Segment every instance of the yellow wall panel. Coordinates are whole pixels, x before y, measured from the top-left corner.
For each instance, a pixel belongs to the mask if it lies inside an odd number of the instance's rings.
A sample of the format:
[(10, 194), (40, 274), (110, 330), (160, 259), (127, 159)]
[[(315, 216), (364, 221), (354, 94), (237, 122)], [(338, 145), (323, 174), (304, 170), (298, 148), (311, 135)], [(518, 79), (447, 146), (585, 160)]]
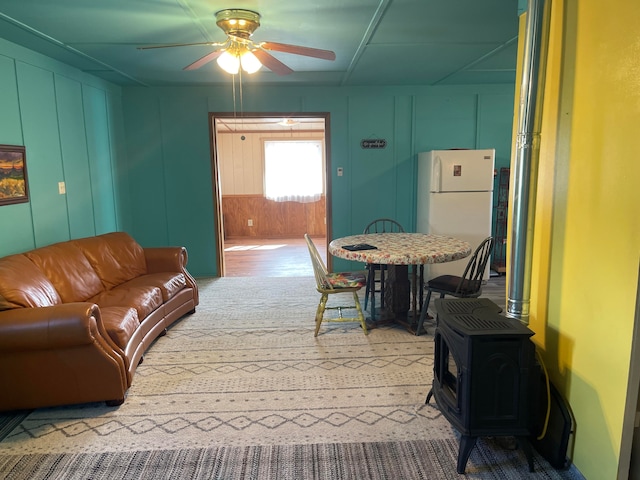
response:
[(632, 342), (640, 250), (640, 135), (636, 132), (640, 119), (640, 39), (635, 24), (640, 15), (640, 2), (601, 2), (553, 2), (538, 177), (530, 324), (553, 380), (569, 401), (577, 421), (574, 462), (586, 478), (617, 478)]

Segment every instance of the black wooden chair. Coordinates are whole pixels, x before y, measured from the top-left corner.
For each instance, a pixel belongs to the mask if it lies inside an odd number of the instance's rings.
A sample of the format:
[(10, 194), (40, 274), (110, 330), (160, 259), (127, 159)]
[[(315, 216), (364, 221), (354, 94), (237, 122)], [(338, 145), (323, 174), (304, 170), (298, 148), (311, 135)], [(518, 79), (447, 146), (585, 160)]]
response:
[(450, 275), (442, 275), (429, 280), (426, 285), (427, 291), (426, 299), (423, 303), (415, 335), (420, 335), (426, 316), (432, 292), (439, 293), (441, 298), (447, 295), (459, 298), (470, 298), (479, 297), (482, 292), (482, 284), (484, 272), (494, 244), (494, 240), (491, 236), (484, 239), (471, 256), (462, 276)]
[[(370, 315), (373, 322), (375, 319), (375, 294), (380, 293), (380, 309), (384, 308), (385, 274), (388, 266), (383, 264), (366, 264), (367, 278), (365, 293), (364, 308), (366, 310), (370, 299), (371, 304)], [(404, 232), (403, 228), (397, 221), (387, 218), (379, 218), (369, 223), (365, 228), (363, 234), (377, 233)]]

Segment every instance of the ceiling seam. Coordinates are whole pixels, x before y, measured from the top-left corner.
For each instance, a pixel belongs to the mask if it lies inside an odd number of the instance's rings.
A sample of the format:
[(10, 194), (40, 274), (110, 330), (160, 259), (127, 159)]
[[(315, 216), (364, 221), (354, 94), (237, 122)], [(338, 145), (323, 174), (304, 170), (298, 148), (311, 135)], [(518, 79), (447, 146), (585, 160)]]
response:
[(345, 85), (345, 84), (351, 75), (357, 63), (363, 54), (371, 38), (380, 24), (381, 21), (392, 2), (392, 0), (381, 0), (374, 14), (352, 59), (341, 81), (340, 85)]
[(210, 33), (203, 23), (201, 21), (199, 17), (190, 6), (187, 0), (177, 0), (179, 4), (182, 8), (191, 18), (195, 24), (197, 24), (198, 28), (206, 41), (213, 42), (211, 39), (212, 38)]
[(492, 56), (510, 46), (515, 42), (517, 42), (518, 38), (517, 35), (506, 42), (502, 44), (490, 51), (473, 61), (450, 73), (436, 81), (431, 84), (436, 85), (461, 72), (468, 69)]
[[(101, 61), (94, 58), (89, 55), (74, 48), (58, 40), (23, 23), (1, 12), (0, 13), (0, 18), (50, 43), (63, 48), (72, 53), (102, 66), (106, 68), (110, 71), (115, 72), (132, 81), (146, 87), (149, 85)], [(87, 72), (76, 67), (74, 67), (80, 71)]]

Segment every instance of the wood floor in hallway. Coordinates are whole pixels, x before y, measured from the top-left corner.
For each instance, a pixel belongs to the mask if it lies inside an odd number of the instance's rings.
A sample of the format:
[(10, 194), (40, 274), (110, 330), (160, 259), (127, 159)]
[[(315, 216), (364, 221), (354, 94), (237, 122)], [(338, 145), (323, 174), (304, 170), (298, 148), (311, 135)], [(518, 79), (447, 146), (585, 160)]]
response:
[[(264, 277), (313, 276), (313, 271), (307, 246), (304, 237), (298, 238), (238, 238), (225, 240), (225, 276), (234, 277), (257, 276)], [(326, 237), (312, 237), (313, 242), (326, 263)]]

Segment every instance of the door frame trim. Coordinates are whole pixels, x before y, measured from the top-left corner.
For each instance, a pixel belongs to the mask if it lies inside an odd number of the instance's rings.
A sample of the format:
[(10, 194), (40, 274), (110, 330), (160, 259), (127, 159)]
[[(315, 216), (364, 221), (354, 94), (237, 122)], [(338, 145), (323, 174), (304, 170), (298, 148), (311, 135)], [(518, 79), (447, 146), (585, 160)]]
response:
[[(331, 193), (332, 189), (331, 174), (332, 170), (331, 153), (330, 112), (244, 112), (240, 114), (236, 112), (209, 112), (210, 152), (211, 161), (214, 222), (216, 245), (216, 269), (219, 277), (224, 276), (224, 228), (222, 210), (222, 196), (219, 161), (217, 151), (216, 118), (268, 118), (279, 117), (296, 119), (297, 118), (319, 118), (324, 119), (325, 173), (326, 184), (325, 201), (327, 246), (332, 236), (332, 197)], [(327, 254), (327, 269), (332, 270), (332, 257)]]

